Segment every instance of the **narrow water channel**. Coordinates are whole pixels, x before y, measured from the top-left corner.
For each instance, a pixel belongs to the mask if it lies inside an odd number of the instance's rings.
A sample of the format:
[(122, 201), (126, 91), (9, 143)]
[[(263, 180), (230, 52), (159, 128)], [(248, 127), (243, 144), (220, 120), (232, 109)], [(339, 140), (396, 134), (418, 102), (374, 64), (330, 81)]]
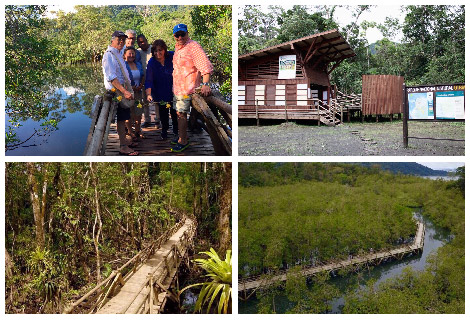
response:
[[(434, 225), (432, 221), (417, 212), (414, 216), (425, 224), (425, 233), (424, 248), (422, 254), (407, 257), (403, 259), (384, 263), (371, 269), (369, 272), (365, 271), (360, 285), (364, 285), (368, 280), (377, 279), (376, 285), (392, 277), (399, 275), (405, 267), (410, 266), (416, 270), (424, 270), (427, 257), (438, 248), (442, 246), (447, 242), (451, 240), (451, 236), (449, 232)], [(258, 300), (254, 297), (247, 301), (239, 301), (239, 313), (244, 314), (257, 313), (257, 308)], [(328, 280), (333, 284), (344, 294), (350, 286), (352, 276), (347, 276), (343, 277), (337, 276)], [(293, 307), (289, 300), (284, 296), (280, 296), (276, 298), (276, 309), (277, 313), (286, 313), (286, 311)], [(331, 313), (341, 313), (344, 303), (344, 295), (331, 301), (332, 310)]]

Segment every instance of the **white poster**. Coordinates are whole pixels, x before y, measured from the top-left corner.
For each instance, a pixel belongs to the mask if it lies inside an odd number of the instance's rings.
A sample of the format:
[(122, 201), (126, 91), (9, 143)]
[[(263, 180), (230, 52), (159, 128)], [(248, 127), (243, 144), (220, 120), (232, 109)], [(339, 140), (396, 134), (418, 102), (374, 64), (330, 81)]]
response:
[(450, 91), (448, 92), (436, 92), (436, 119), (465, 119), (464, 104), (464, 91)]
[(279, 70), (278, 79), (292, 79), (296, 78), (296, 55), (285, 55), (283, 56), (279, 56)]

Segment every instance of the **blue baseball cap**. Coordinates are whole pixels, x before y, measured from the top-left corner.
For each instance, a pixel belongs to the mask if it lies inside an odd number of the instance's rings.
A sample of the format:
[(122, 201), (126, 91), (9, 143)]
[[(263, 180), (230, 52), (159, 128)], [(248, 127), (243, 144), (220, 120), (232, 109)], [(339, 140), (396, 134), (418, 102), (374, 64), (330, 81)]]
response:
[(188, 32), (187, 25), (183, 24), (177, 24), (173, 29), (173, 34), (178, 33), (176, 32), (181, 31)]

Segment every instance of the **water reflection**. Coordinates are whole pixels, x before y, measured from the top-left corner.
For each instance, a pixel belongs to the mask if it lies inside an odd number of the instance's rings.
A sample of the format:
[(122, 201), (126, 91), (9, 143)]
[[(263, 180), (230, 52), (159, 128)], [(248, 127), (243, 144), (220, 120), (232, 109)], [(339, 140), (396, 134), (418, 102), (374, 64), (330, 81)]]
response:
[[(33, 135), (32, 138), (18, 148), (6, 151), (6, 155), (36, 155), (40, 156), (77, 155), (82, 155), (91, 122), (90, 116), (92, 103), (95, 95), (100, 94), (104, 92), (100, 65), (91, 65), (68, 66), (60, 68), (58, 73), (48, 80), (48, 86), (42, 90), (47, 91), (47, 97), (44, 103), (48, 106), (49, 112), (47, 116), (42, 119), (21, 119), (21, 126), (16, 131), (19, 140), (24, 141)], [(41, 123), (45, 120), (56, 120), (58, 124), (55, 130), (45, 130)], [(7, 114), (4, 121), (7, 128), (10, 124)], [(42, 133), (34, 135), (35, 130)]]

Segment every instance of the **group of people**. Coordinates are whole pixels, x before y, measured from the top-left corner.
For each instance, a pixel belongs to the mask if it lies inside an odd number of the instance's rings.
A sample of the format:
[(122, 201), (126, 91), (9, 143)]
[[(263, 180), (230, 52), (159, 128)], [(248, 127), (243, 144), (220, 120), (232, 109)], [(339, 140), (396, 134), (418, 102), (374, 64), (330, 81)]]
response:
[[(161, 140), (168, 140), (169, 118), (171, 114), (173, 138), (171, 142), (173, 152), (183, 152), (189, 145), (187, 133), (187, 116), (190, 110), (191, 100), (191, 95), (195, 93), (195, 89), (201, 86), (201, 95), (209, 95), (211, 91), (209, 80), (214, 68), (199, 43), (190, 39), (187, 26), (183, 24), (177, 24), (173, 29), (173, 34), (175, 41), (175, 51), (169, 51), (165, 42), (160, 39), (156, 40), (150, 45), (145, 36), (141, 34), (137, 36), (135, 30), (115, 31), (112, 35), (111, 42), (102, 59), (105, 89), (118, 92), (125, 101), (120, 100), (117, 109), (117, 129), (120, 142), (120, 154), (134, 156), (140, 154), (134, 150), (143, 137), (141, 128), (151, 126), (150, 107), (155, 105), (155, 126), (161, 125)], [(138, 101), (130, 105), (125, 103), (126, 99)], [(126, 132), (131, 136), (130, 140), (126, 138)], [(140, 122), (144, 114), (144, 123)], [(133, 47), (136, 42), (139, 48)]]

